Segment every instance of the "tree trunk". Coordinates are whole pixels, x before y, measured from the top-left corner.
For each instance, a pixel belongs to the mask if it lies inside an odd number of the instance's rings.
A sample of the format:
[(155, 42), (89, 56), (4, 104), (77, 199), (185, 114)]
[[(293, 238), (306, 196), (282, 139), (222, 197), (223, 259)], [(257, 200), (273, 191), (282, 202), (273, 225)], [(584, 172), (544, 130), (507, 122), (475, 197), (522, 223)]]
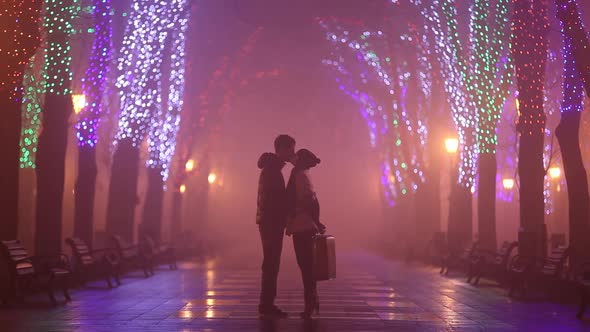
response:
[(75, 190), (75, 217), (74, 234), (86, 242), (92, 248), (93, 236), (94, 204), (97, 172), (96, 157), (96, 148), (88, 146), (79, 146), (78, 163), (78, 175)]
[(544, 84), (548, 46), (547, 42), (548, 30), (547, 1), (543, 0), (533, 2), (526, 0), (515, 0), (513, 20), (513, 31), (512, 54), (514, 59), (519, 95), (519, 117), (517, 128), (519, 135), (519, 159), (518, 170), (520, 182), (520, 216), (519, 253), (523, 255), (542, 257), (546, 255), (546, 236), (544, 218), (544, 179), (545, 173), (543, 161), (543, 153), (546, 119), (544, 108)]
[(67, 147), (68, 129), (68, 120), (73, 108), (71, 97), (67, 94), (63, 95), (47, 94), (45, 100), (43, 122), (43, 129), (39, 138), (37, 157), (37, 192), (36, 219), (35, 252), (42, 255), (60, 254), (61, 248), (62, 216), (62, 207), (64, 190), (65, 170), (65, 160)]
[(479, 247), (488, 250), (495, 251), (497, 246), (496, 229), (496, 184), (497, 166), (496, 155), (492, 153), (483, 153), (479, 155), (478, 174), (478, 233)]
[[(472, 215), (473, 211), (472, 204), (472, 194), (470, 189), (458, 183), (457, 180), (458, 175), (456, 167), (451, 167), (450, 182), (449, 214), (447, 234), (449, 250), (456, 252), (461, 250), (471, 241), (473, 236)], [(457, 165), (454, 161), (452, 164)]]
[[(453, 245), (458, 249), (464, 248), (473, 238), (473, 228), (472, 221), (473, 208), (472, 206), (473, 196), (470, 189), (459, 184), (456, 184), (453, 189), (454, 192), (451, 195), (451, 199), (449, 209), (453, 210), (454, 220), (453, 222), (454, 228), (452, 232), (454, 237), (453, 240)], [(449, 237), (452, 231), (449, 228)]]
[(3, 157), (3, 161), (0, 165), (0, 209), (1, 213), (0, 220), (0, 240), (5, 240), (16, 239), (18, 234), (18, 223), (19, 219), (18, 208), (19, 186), (19, 154), (20, 152), (19, 145), (21, 130), (21, 119), (20, 100), (16, 101), (8, 94), (1, 93), (0, 96), (0, 107), (3, 111), (3, 117), (0, 123), (0, 153)]
[[(434, 192), (433, 188), (435, 184), (430, 182), (430, 177), (425, 182), (421, 184), (415, 194), (414, 214), (415, 216), (415, 229), (416, 247), (419, 249), (426, 248), (428, 241), (432, 238), (435, 231), (435, 219), (432, 212), (436, 207), (430, 207), (430, 204), (435, 204), (436, 202), (432, 200)], [(425, 208), (425, 204), (429, 204), (428, 208)]]
[(162, 215), (163, 209), (164, 187), (164, 183), (162, 177), (162, 168), (148, 168), (148, 187), (146, 195), (146, 200), (144, 206), (142, 231), (144, 235), (148, 235), (157, 242), (159, 242), (161, 238)]
[(138, 147), (133, 146), (131, 139), (120, 141), (113, 157), (107, 211), (107, 218), (106, 231), (108, 235), (117, 235), (121, 236), (127, 241), (132, 242), (134, 233), (134, 223), (135, 207), (138, 202), (137, 189), (139, 173), (140, 152)]
[(8, 5), (3, 2), (0, 35), (2, 39), (2, 50), (0, 54), (1, 67), (0, 72), (0, 108), (2, 115), (0, 122), (0, 154), (3, 158), (0, 168), (0, 240), (9, 240), (18, 238), (19, 208), (19, 185), (21, 121), (22, 81), (26, 64), (40, 44), (39, 14), (43, 2), (39, 0), (34, 0), (25, 2), (10, 2), (10, 9), (6, 9)]
[(590, 201), (587, 176), (580, 148), (579, 135), (581, 112), (563, 112), (561, 116), (561, 120), (556, 130), (556, 134), (561, 150), (565, 175), (567, 186), (569, 205), (569, 243), (572, 248), (571, 257), (574, 268), (585, 258), (588, 257), (588, 241), (590, 233)]
[(543, 165), (543, 150), (544, 138), (542, 132), (535, 135), (529, 134), (521, 134), (519, 148), (519, 161), (518, 170), (520, 182), (520, 225), (521, 227), (519, 239), (520, 245), (519, 252), (524, 255), (531, 256), (544, 256), (546, 253), (545, 240), (544, 207), (544, 177), (545, 173)]
[(175, 240), (181, 232), (183, 227), (182, 228), (183, 194), (176, 187), (172, 199), (172, 221), (170, 227), (171, 227), (170, 232), (170, 237)]

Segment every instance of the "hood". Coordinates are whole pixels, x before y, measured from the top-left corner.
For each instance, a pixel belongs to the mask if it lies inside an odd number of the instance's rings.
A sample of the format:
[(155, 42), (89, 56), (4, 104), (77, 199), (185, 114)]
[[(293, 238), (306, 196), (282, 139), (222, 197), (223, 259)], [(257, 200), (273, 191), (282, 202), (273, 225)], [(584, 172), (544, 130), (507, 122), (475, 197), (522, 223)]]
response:
[(260, 157), (258, 161), (258, 166), (260, 169), (271, 168), (282, 168), (285, 164), (284, 162), (280, 160), (278, 156), (276, 154), (267, 152), (268, 153), (263, 153)]

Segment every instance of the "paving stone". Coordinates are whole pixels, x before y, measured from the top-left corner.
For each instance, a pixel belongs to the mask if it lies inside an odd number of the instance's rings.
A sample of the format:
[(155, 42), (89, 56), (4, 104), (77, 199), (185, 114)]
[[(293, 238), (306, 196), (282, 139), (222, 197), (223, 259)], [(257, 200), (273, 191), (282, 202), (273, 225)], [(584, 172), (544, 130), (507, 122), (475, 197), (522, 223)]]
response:
[(224, 331), (311, 331), (315, 332), (334, 331), (530, 331), (579, 331), (590, 330), (590, 322), (575, 320), (576, 306), (546, 302), (521, 302), (507, 298), (503, 290), (492, 286), (474, 287), (465, 283), (463, 276), (449, 277), (440, 276), (436, 268), (390, 261), (368, 252), (338, 253), (338, 280), (319, 283), (319, 290), (321, 305), (321, 314), (308, 322), (299, 318), (299, 313), (303, 308), (302, 287), (299, 273), (293, 260), (282, 262), (277, 304), (291, 314), (286, 320), (260, 320), (257, 311), (260, 283), (259, 266), (248, 266), (245, 261), (229, 257), (221, 257), (200, 262), (192, 261), (181, 262), (176, 272), (160, 267), (154, 277), (144, 278), (135, 273), (122, 279), (123, 285), (110, 290), (97, 283), (72, 291), (74, 301), (54, 307), (35, 297), (23, 304), (0, 308), (0, 331), (14, 332), (27, 331), (141, 332), (160, 331)]

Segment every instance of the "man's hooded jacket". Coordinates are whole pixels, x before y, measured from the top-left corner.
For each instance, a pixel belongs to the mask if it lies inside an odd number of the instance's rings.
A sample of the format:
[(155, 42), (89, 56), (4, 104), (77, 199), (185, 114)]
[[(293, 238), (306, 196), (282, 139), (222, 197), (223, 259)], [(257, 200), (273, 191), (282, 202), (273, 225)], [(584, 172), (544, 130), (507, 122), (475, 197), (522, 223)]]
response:
[(286, 165), (275, 153), (264, 153), (259, 159), (258, 166), (261, 170), (259, 181), (257, 207), (257, 224), (264, 226), (270, 226), (285, 227), (287, 212), (287, 199), (285, 183), (282, 173), (282, 168)]

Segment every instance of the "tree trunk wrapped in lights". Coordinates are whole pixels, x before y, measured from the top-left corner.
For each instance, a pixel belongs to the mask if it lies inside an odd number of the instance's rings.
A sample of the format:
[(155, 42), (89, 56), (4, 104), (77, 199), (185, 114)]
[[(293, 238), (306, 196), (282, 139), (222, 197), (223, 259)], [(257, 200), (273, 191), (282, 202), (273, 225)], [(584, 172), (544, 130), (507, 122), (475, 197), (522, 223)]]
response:
[(5, 1), (0, 11), (0, 36), (3, 42), (3, 49), (0, 53), (0, 106), (4, 116), (0, 122), (0, 153), (4, 159), (0, 166), (0, 209), (1, 213), (0, 240), (15, 239), (18, 234), (18, 225), (19, 215), (18, 211), (20, 152), (19, 143), (21, 132), (22, 81), (26, 65), (40, 43), (39, 21), (42, 0), (25, 1)]
[(576, 65), (588, 96), (590, 97), (590, 42), (580, 17), (578, 11), (575, 1), (569, 0), (556, 0), (558, 8), (558, 15), (564, 24), (563, 33), (572, 39), (571, 50), (575, 58)]
[(59, 1), (45, 1), (44, 27), (47, 33), (47, 45), (45, 55), (45, 89), (46, 93), (43, 108), (42, 130), (39, 137), (36, 161), (37, 183), (37, 198), (35, 248), (36, 252), (46, 254), (55, 254), (60, 252), (62, 231), (62, 205), (64, 189), (65, 171), (65, 160), (67, 145), (68, 120), (73, 111), (70, 86), (72, 75), (70, 69), (71, 62), (69, 36), (72, 30), (71, 20), (74, 8), (72, 0), (63, 0)]
[(118, 61), (119, 76), (117, 80), (117, 85), (121, 91), (119, 125), (116, 141), (117, 146), (113, 160), (107, 212), (107, 233), (111, 235), (117, 234), (132, 242), (134, 235), (135, 208), (138, 201), (137, 193), (140, 153), (140, 147), (149, 133), (153, 132), (152, 123), (159, 113), (161, 106), (161, 72), (164, 56), (165, 42), (170, 33), (167, 25), (173, 25), (176, 12), (169, 10), (183, 0), (166, 1), (162, 0), (156, 1), (147, 6), (143, 0), (134, 0)]
[[(590, 76), (589, 60), (590, 52), (588, 40), (583, 26), (579, 17), (575, 1), (569, 0), (557, 0), (558, 16), (563, 19), (563, 35), (564, 45), (563, 98), (561, 112), (561, 120), (556, 130), (556, 135), (560, 145), (567, 185), (569, 206), (569, 242), (572, 248), (571, 258), (572, 266), (577, 267), (589, 254), (588, 238), (590, 234), (590, 201), (587, 176), (580, 147), (580, 123), (584, 100), (584, 86), (583, 77), (587, 80)], [(585, 84), (588, 92), (588, 91), (589, 84)]]
[(479, 174), (478, 199), (479, 240), (482, 247), (493, 250), (496, 246), (495, 206), (496, 192), (496, 129), (507, 93), (511, 72), (511, 64), (507, 49), (508, 15), (508, 0), (486, 1), (476, 0), (471, 4), (469, 25), (470, 31), (468, 44), (464, 43), (460, 35), (457, 4), (456, 0), (438, 0), (432, 1), (412, 0), (420, 9), (426, 20), (426, 29), (435, 41), (433, 51), (441, 65), (441, 72), (444, 79), (444, 85), (460, 143), (459, 172), (456, 185), (452, 185), (450, 201), (449, 226), (449, 241), (459, 248), (472, 237), (472, 196), (471, 192), (474, 188), (476, 174)]
[(548, 27), (547, 0), (512, 0), (514, 13), (513, 20), (512, 54), (516, 71), (517, 83), (519, 94), (519, 117), (517, 127), (519, 135), (519, 158), (518, 171), (520, 182), (520, 213), (519, 252), (524, 255), (539, 256), (544, 256), (546, 252), (546, 233), (544, 221), (544, 196), (543, 192), (545, 171), (543, 161), (544, 134), (546, 122), (546, 116), (544, 110), (544, 81), (548, 47)]
[(432, 96), (432, 71), (425, 51), (428, 47), (416, 31), (393, 28), (390, 32), (374, 31), (367, 31), (357, 24), (351, 24), (346, 28), (339, 26), (340, 21), (333, 19), (320, 19), (319, 23), (326, 35), (326, 39), (335, 47), (331, 58), (322, 62), (336, 73), (336, 81), (343, 92), (354, 100), (369, 128), (369, 139), (371, 146), (377, 150), (381, 159), (381, 182), (383, 186), (385, 202), (402, 217), (396, 224), (397, 234), (403, 242), (415, 243), (417, 232), (421, 233), (421, 240), (433, 232), (432, 227), (428, 227), (428, 231), (414, 223), (419, 217), (422, 222), (427, 218), (424, 213), (420, 214), (412, 208), (417, 198), (427, 198), (422, 187), (425, 183), (426, 154), (424, 148), (429, 137), (427, 127), (428, 119), (428, 102)]
[(101, 116), (104, 112), (105, 106), (103, 102), (107, 77), (109, 69), (112, 51), (112, 35), (111, 0), (94, 0), (94, 12), (95, 38), (93, 42), (92, 51), (83, 84), (83, 89), (86, 103), (84, 109), (80, 112), (76, 126), (78, 145), (78, 176), (75, 189), (75, 197), (74, 234), (85, 241), (88, 245), (92, 246), (93, 238), (94, 201), (96, 185), (97, 168), (96, 159), (96, 145), (98, 141), (98, 132)]
[(166, 8), (166, 15), (171, 18), (166, 27), (167, 38), (163, 42), (165, 47), (163, 53), (161, 82), (158, 89), (161, 96), (161, 102), (156, 109), (148, 135), (148, 186), (143, 214), (142, 235), (148, 235), (157, 241), (160, 241), (164, 191), (164, 185), (169, 175), (171, 161), (176, 149), (177, 141), (177, 134), (180, 126), (181, 114), (183, 103), (185, 79), (185, 58), (186, 36), (190, 14), (189, 1), (185, 0), (177, 0), (170, 3)]

